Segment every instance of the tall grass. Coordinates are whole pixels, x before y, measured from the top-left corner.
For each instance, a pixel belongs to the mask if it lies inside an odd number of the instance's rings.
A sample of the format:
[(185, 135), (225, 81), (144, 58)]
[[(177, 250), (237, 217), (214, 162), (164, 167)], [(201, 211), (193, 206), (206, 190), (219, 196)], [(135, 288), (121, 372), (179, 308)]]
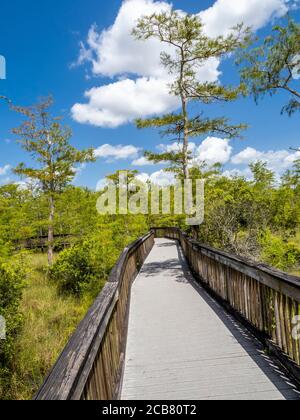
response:
[[(10, 389), (11, 398), (20, 400), (31, 399), (34, 394), (42, 383), (47, 373), (51, 368), (76, 327), (87, 311), (93, 300), (93, 296), (87, 295), (80, 300), (74, 297), (68, 297), (59, 295), (55, 284), (51, 283), (47, 276), (47, 256), (42, 254), (29, 255), (29, 264), (31, 268), (27, 286), (24, 292), (21, 309), (24, 315), (24, 322), (22, 330), (17, 340), (17, 351), (14, 363), (14, 372)], [(101, 286), (99, 283), (99, 291)]]

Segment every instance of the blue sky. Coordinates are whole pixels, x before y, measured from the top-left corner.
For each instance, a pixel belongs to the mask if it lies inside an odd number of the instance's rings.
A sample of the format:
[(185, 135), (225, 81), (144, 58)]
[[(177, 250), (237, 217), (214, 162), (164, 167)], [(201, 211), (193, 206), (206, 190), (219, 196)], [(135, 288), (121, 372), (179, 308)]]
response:
[[(54, 113), (65, 116), (65, 121), (73, 130), (73, 144), (81, 148), (93, 146), (99, 150), (99, 158), (95, 164), (88, 165), (77, 177), (75, 183), (95, 188), (98, 180), (118, 169), (137, 169), (148, 174), (159, 171), (162, 167), (142, 166), (133, 166), (132, 162), (142, 156), (142, 149), (135, 154), (128, 149), (114, 148), (119, 145), (153, 150), (162, 142), (157, 133), (151, 130), (138, 131), (131, 122), (126, 112), (126, 103), (122, 105), (118, 99), (118, 92), (114, 103), (111, 90), (102, 92), (109, 95), (109, 114), (113, 110), (114, 118), (125, 112), (125, 122), (108, 129), (109, 120), (102, 121), (103, 109), (97, 109), (96, 126), (94, 120), (91, 124), (82, 117), (82, 110), (91, 110), (87, 105), (89, 101), (84, 96), (85, 91), (123, 81), (151, 77), (144, 68), (137, 74), (129, 73), (135, 61), (126, 67), (122, 56), (105, 56), (108, 50), (99, 46), (92, 48), (87, 46), (88, 33), (93, 24), (97, 23), (96, 35), (113, 25), (122, 5), (121, 0), (112, 0), (108, 2), (96, 0), (44, 0), (40, 2), (33, 0), (3, 0), (1, 7), (0, 42), (0, 54), (6, 57), (7, 65), (7, 80), (0, 80), (0, 93), (8, 96), (18, 105), (29, 105), (35, 103), (37, 99), (51, 93), (55, 98)], [(266, 97), (257, 107), (251, 99), (242, 99), (233, 104), (215, 105), (205, 109), (208, 115), (214, 116), (225, 115), (235, 123), (246, 122), (250, 127), (246, 132), (243, 140), (236, 140), (230, 143), (225, 151), (229, 155), (224, 159), (225, 169), (237, 168), (244, 171), (246, 165), (250, 147), (261, 157), (270, 161), (272, 165), (278, 165), (278, 160), (283, 159), (292, 160), (288, 148), (299, 146), (299, 116), (291, 118), (280, 115), (281, 108), (287, 101), (287, 96), (282, 94), (271, 99)], [(246, 9), (241, 9), (242, 0), (195, 1), (187, 0), (173, 0), (174, 8), (196, 13), (214, 6), (205, 17), (213, 28), (227, 20), (231, 22), (231, 14), (241, 16), (242, 20), (255, 24), (258, 28), (258, 34), (263, 36), (268, 33), (276, 16), (284, 14), (285, 0), (263, 0), (269, 5), (260, 9), (261, 0), (247, 0)], [(11, 128), (19, 125), (20, 117), (10, 111), (1, 102), (0, 109), (0, 184), (13, 178), (8, 168), (16, 165), (21, 161), (29, 162), (28, 158), (20, 148), (11, 132)], [(220, 80), (233, 84), (238, 80), (236, 67), (230, 59), (218, 66), (222, 73)], [(86, 58), (93, 56), (99, 67), (95, 72), (89, 60), (85, 60), (80, 66), (72, 66), (78, 59), (80, 52), (80, 42), (85, 42)], [(127, 51), (126, 39), (113, 39), (114, 34), (108, 34), (108, 42), (124, 42), (124, 45), (115, 45), (116, 51)], [(80, 116), (72, 114), (74, 103), (83, 105)], [(154, 3), (149, 0), (128, 0), (131, 2)], [(224, 143), (213, 143), (209, 147), (224, 147)], [(300, 13), (293, 10), (292, 15), (299, 21)], [(239, 159), (235, 157), (246, 149), (247, 153)], [(116, 57), (118, 61), (119, 70), (114, 72)], [(203, 139), (195, 140), (197, 148)], [(232, 13), (225, 5), (231, 3)], [(102, 49), (106, 61), (103, 65)], [(110, 148), (100, 148), (109, 143)], [(147, 48), (143, 47), (144, 53), (148, 54)], [(128, 15), (124, 11), (123, 20)], [(286, 150), (286, 153), (273, 153)]]

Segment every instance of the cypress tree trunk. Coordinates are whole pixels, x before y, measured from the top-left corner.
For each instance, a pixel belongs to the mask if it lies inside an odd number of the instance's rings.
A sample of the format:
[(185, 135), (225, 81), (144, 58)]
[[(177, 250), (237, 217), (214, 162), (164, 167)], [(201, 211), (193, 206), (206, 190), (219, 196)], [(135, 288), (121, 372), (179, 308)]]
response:
[(182, 108), (182, 113), (184, 121), (183, 120), (184, 125), (183, 129), (184, 133), (183, 146), (183, 172), (184, 179), (189, 179), (188, 155), (189, 137), (188, 116), (187, 103), (188, 101), (184, 86), (185, 68), (185, 57), (183, 49), (181, 49), (181, 66), (179, 84), (179, 88), (181, 100)]
[(184, 119), (184, 135), (183, 148), (184, 162), (183, 167), (184, 175), (184, 179), (189, 179), (188, 157), (188, 148), (189, 144), (188, 131), (188, 123), (187, 106), (187, 102), (186, 98), (183, 94), (182, 97), (182, 107)]
[(49, 217), (48, 236), (48, 262), (50, 266), (53, 264), (54, 256), (54, 225), (53, 227), (54, 221), (55, 209), (54, 198), (52, 194), (50, 194), (49, 199), (49, 207), (50, 213)]

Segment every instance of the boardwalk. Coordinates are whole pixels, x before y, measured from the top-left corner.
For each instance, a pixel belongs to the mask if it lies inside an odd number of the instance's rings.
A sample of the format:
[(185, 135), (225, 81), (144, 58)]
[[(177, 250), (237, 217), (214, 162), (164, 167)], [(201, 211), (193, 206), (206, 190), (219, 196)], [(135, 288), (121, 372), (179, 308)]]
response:
[(215, 302), (208, 295), (204, 290), (195, 283), (177, 243), (166, 239), (156, 239), (156, 243), (133, 286), (132, 291), (126, 359), (122, 396), (122, 400), (181, 400), (240, 399), (261, 400), (300, 399), (299, 394), (280, 371), (264, 353), (259, 343)]

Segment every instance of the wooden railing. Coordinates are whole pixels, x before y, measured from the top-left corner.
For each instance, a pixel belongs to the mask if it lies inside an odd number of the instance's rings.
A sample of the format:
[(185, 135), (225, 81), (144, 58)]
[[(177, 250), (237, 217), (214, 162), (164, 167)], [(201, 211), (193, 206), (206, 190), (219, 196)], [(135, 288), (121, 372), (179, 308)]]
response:
[(72, 337), (43, 385), (35, 397), (36, 400), (110, 400), (118, 398), (122, 379), (127, 332), (128, 315), (131, 287), (133, 281), (154, 244), (154, 233), (152, 232), (125, 249), (117, 264), (113, 270), (108, 282), (90, 310)]
[[(40, 236), (42, 235), (34, 237), (28, 238), (21, 240), (16, 240), (14, 244), (16, 249), (18, 250), (22, 249), (46, 251), (48, 246), (48, 236)], [(59, 251), (66, 248), (70, 247), (76, 239), (75, 235), (67, 234), (58, 234), (54, 236), (54, 247), (56, 251)]]
[(300, 340), (297, 336), (297, 323), (299, 335), (300, 297), (300, 279), (275, 270), (265, 265), (256, 263), (212, 248), (201, 244), (191, 239), (184, 233), (176, 228), (153, 228), (156, 237), (164, 237), (174, 239), (179, 241), (189, 264), (196, 278), (213, 293), (215, 297), (250, 327), (255, 334), (266, 344), (269, 349), (285, 366), (300, 383)]

